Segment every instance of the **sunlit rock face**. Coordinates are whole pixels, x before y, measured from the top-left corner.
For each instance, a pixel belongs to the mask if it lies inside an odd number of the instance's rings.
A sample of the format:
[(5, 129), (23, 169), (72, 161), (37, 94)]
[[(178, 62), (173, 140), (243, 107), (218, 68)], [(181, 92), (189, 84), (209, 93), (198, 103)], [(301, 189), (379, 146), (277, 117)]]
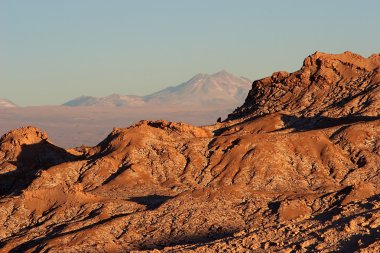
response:
[(145, 120), (126, 128), (116, 128), (98, 145), (67, 150), (57, 147), (39, 129), (31, 127), (14, 130), (1, 138), (0, 145), (0, 248), (6, 252), (60, 251), (65, 252), (127, 252), (131, 251), (180, 252), (314, 252), (348, 251), (379, 252), (380, 196), (378, 187), (380, 180), (379, 55), (366, 58), (347, 52), (339, 55), (317, 53), (306, 58), (301, 70), (292, 73), (278, 72), (269, 77), (254, 82), (245, 103), (231, 114), (227, 120), (209, 126), (201, 127), (161, 120), (155, 121)]

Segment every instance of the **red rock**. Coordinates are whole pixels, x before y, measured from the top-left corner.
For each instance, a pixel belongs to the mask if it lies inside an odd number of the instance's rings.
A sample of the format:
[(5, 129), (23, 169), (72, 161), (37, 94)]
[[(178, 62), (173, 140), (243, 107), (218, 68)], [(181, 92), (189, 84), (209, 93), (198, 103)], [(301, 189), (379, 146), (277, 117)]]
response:
[(378, 233), (380, 199), (377, 186), (380, 182), (380, 93), (379, 54), (367, 58), (348, 52), (336, 56), (317, 52), (305, 59), (303, 67), (294, 73), (277, 72), (270, 77), (255, 81), (245, 103), (231, 114), (228, 121), (202, 127), (164, 121), (142, 121), (129, 127), (114, 129), (106, 139), (94, 147), (82, 147), (75, 150), (64, 150), (52, 144), (40, 130), (30, 127), (13, 131), (3, 136), (0, 142), (0, 179), (2, 196), (0, 203), (0, 246), (2, 251), (24, 252), (43, 251), (82, 252), (117, 252), (153, 250), (157, 252), (247, 252), (260, 250), (275, 252), (368, 250), (374, 252), (380, 248), (375, 239)]

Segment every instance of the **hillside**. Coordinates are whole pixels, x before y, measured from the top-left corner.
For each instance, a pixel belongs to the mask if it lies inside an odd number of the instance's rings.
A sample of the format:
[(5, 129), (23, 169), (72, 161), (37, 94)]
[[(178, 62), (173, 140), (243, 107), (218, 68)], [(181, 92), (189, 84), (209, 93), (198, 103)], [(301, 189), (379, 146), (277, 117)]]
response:
[(289, 73), (282, 71), (274, 73), (272, 76), (254, 82), (244, 104), (235, 110), (230, 116), (231, 119), (249, 115), (255, 116), (268, 114), (278, 112), (288, 113), (293, 115), (306, 117), (315, 116), (332, 117), (334, 118), (346, 116), (378, 116), (380, 113), (380, 89), (379, 85), (380, 80), (379, 67), (380, 55), (374, 54), (368, 58), (349, 52), (346, 52), (342, 54), (334, 55), (317, 52), (306, 58), (301, 69), (293, 73)]
[(0, 139), (0, 180), (1, 184), (0, 221), (0, 246), (3, 251), (16, 252), (124, 252), (128, 251), (177, 252), (354, 252), (378, 252), (380, 248), (380, 198), (380, 135), (379, 88), (380, 54), (366, 58), (347, 52), (339, 55), (316, 53), (306, 58), (301, 69), (293, 73), (277, 72), (270, 77), (255, 81), (243, 105), (237, 108), (226, 121), (202, 127), (162, 120), (154, 121), (145, 120), (126, 128), (116, 128), (97, 146), (65, 150), (54, 145), (45, 133), (34, 127), (13, 130)]

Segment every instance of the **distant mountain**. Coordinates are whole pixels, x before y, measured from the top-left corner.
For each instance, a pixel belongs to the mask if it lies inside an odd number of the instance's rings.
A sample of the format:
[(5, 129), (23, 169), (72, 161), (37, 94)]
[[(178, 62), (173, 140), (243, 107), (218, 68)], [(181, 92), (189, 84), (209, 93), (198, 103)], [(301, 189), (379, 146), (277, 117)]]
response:
[(129, 106), (165, 105), (186, 106), (214, 106), (233, 107), (242, 103), (247, 95), (251, 85), (251, 81), (245, 78), (237, 77), (225, 71), (221, 71), (212, 75), (206, 74), (199, 74), (187, 81), (177, 86), (167, 88), (146, 96), (138, 96), (114, 94), (106, 97), (98, 97), (82, 96), (67, 102), (64, 106), (114, 106), (118, 107)]
[(0, 108), (6, 108), (17, 107), (17, 105), (10, 101), (9, 100), (0, 98)]
[(131, 95), (126, 95), (112, 94), (112, 95), (104, 97), (81, 96), (72, 100), (69, 101), (64, 104), (66, 106), (115, 106), (119, 107), (126, 106), (140, 106), (145, 104), (143, 97)]
[(147, 102), (157, 104), (171, 104), (188, 106), (197, 105), (215, 105), (238, 104), (244, 101), (251, 86), (251, 81), (244, 78), (237, 77), (225, 71), (221, 71), (212, 75), (204, 74), (198, 74), (186, 82), (174, 87), (170, 87), (144, 97)]

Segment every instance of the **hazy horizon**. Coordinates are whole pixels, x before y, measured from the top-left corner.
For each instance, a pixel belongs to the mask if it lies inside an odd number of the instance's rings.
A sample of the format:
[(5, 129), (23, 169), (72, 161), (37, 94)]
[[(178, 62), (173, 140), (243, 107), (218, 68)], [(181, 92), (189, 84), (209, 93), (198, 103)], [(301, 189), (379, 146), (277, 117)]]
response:
[[(140, 95), (130, 94), (111, 93), (98, 96), (91, 96), (87, 94), (77, 94), (60, 104), (44, 104), (28, 105), (24, 105), (14, 104), (18, 107), (41, 107), (60, 106), (64, 105), (68, 102), (70, 102), (77, 99), (84, 98), (104, 98), (111, 97), (116, 95), (125, 96), (134, 96), (144, 98), (144, 97), (148, 97), (172, 88), (180, 88), (182, 85), (187, 84), (190, 82), (199, 75), (213, 76), (223, 72), (236, 77), (242, 80), (246, 80), (251, 82), (252, 80), (242, 76), (237, 76), (230, 72), (223, 69), (217, 72), (213, 73), (198, 73), (196, 74), (184, 81), (174, 85), (169, 85), (165, 87), (160, 88), (159, 90), (153, 90), (148, 92), (150, 93)], [(5, 97), (0, 97), (0, 100), (4, 100), (12, 103), (14, 102)], [(157, 86), (155, 86), (151, 88), (155, 88)]]
[(332, 53), (351, 51), (366, 57), (373, 53), (379, 53), (380, 36), (377, 32), (380, 19), (378, 13), (380, 2), (376, 1), (359, 2), (355, 1), (294, 1), (290, 3), (283, 1), (201, 1), (181, 2), (172, 0), (160, 1), (101, 1), (95, 0), (69, 1), (17, 1), (5, 0), (0, 2), (0, 29), (2, 36), (0, 43), (0, 76), (1, 98), (8, 99), (21, 106), (38, 105), (58, 105), (81, 95), (101, 97), (112, 94), (145, 95), (164, 88), (181, 83), (198, 73), (214, 73), (224, 69), (237, 76), (242, 76), (253, 80), (267, 76), (277, 70), (293, 71), (298, 69), (306, 56), (317, 51)]

